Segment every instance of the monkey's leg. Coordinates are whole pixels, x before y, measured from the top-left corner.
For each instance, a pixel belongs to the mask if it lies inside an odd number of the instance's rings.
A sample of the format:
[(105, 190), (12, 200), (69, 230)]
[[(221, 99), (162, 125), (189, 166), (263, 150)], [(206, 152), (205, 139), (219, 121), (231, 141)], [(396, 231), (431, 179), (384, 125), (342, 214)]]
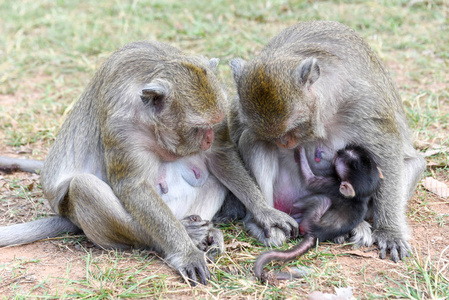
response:
[(286, 262), (295, 259), (308, 251), (317, 241), (317, 236), (325, 236), (327, 230), (329, 230), (329, 225), (323, 225), (319, 222), (323, 216), (328, 210), (331, 205), (331, 199), (324, 195), (311, 195), (298, 200), (295, 204), (305, 210), (302, 220), (299, 225), (303, 237), (302, 241), (292, 248), (285, 251), (272, 250), (261, 254), (257, 259), (254, 266), (254, 271), (256, 276), (264, 281), (263, 272), (263, 266), (272, 261), (279, 261)]
[(390, 253), (390, 258), (395, 262), (410, 255), (410, 245), (408, 241), (409, 235), (406, 217), (407, 196), (408, 192), (405, 183), (406, 177), (405, 173), (406, 169), (404, 166), (402, 156), (399, 162), (390, 160), (385, 158), (380, 167), (383, 173), (383, 179), (374, 199), (373, 204), (373, 241), (378, 245), (380, 252), (380, 258), (385, 258), (388, 250)]
[(404, 159), (405, 175), (405, 183), (407, 195), (407, 199), (410, 199), (412, 197), (418, 183), (426, 167), (426, 163), (425, 159), (421, 156), (413, 149), (415, 152), (416, 156), (407, 158)]
[[(204, 252), (199, 251), (189, 239), (189, 245), (192, 244), (191, 252), (187, 254), (182, 253), (178, 251), (167, 252), (162, 244), (172, 237), (163, 232), (155, 231), (154, 235), (150, 235), (142, 226), (124, 207), (121, 202), (115, 195), (109, 185), (99, 179), (95, 176), (89, 174), (75, 175), (70, 183), (69, 196), (71, 203), (68, 208), (71, 220), (80, 227), (93, 242), (103, 247), (110, 248), (119, 248), (140, 247), (152, 249), (163, 254), (168, 262), (183, 275), (194, 285), (199, 282), (205, 285), (210, 276), (204, 257)], [(152, 224), (153, 220), (148, 215), (148, 223)], [(186, 242), (177, 240), (181, 244)]]
[(366, 247), (372, 246), (373, 242), (371, 226), (366, 220), (363, 221), (357, 225), (357, 227), (352, 230), (349, 235), (349, 242), (354, 244), (355, 247), (368, 246)]
[(86, 235), (91, 241), (100, 246), (106, 248), (117, 248), (122, 249), (134, 246), (155, 245), (154, 241), (148, 241), (148, 236), (143, 237), (137, 224), (129, 213), (125, 210), (120, 201), (115, 195), (108, 184), (93, 175), (87, 174), (81, 174), (73, 177), (70, 183), (69, 190), (69, 200), (70, 202), (68, 211), (70, 219), (83, 230)]

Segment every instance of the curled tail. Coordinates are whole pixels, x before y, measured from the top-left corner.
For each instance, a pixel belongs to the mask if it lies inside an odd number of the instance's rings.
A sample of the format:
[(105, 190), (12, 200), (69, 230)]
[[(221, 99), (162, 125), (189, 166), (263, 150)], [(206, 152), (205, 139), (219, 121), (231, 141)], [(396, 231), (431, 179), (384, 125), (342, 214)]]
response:
[(302, 241), (298, 244), (290, 249), (285, 251), (274, 250), (265, 252), (260, 255), (256, 260), (253, 270), (257, 278), (263, 281), (264, 277), (263, 267), (270, 262), (274, 261), (278, 261), (287, 262), (295, 259), (307, 252), (311, 248), (315, 245), (317, 239), (312, 235), (308, 234), (303, 237)]
[(73, 233), (77, 233), (81, 230), (69, 220), (60, 216), (56, 216), (25, 223), (12, 225), (8, 226), (0, 227), (0, 247), (13, 245), (17, 245), (29, 243), (43, 239), (57, 236), (64, 232)]

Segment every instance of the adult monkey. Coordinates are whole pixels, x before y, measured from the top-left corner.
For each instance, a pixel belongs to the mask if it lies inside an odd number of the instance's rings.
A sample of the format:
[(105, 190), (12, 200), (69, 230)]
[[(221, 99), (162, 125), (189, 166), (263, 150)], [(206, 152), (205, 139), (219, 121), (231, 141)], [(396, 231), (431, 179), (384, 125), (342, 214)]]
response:
[(266, 205), (257, 186), (244, 167), (230, 138), (225, 121), (225, 96), (214, 73), (219, 59), (208, 60), (197, 56), (188, 56), (168, 45), (155, 42), (135, 42), (117, 51), (103, 64), (73, 108), (63, 125), (46, 159), (41, 175), (42, 189), (52, 208), (60, 216), (0, 228), (0, 246), (25, 243), (56, 235), (64, 231), (75, 232), (82, 229), (89, 239), (104, 248), (121, 248), (138, 247), (151, 248), (163, 254), (170, 264), (192, 281), (205, 284), (210, 276), (203, 251), (212, 246), (223, 248), (222, 234), (208, 223), (220, 208), (227, 194), (227, 187), (258, 217), (260, 227), (268, 236), (272, 227), (279, 227), (288, 233), (297, 231), (297, 225), (291, 217)]
[[(405, 217), (405, 208), (425, 167), (425, 161), (413, 147), (401, 99), (393, 81), (381, 61), (360, 36), (348, 27), (336, 22), (316, 21), (299, 23), (284, 30), (271, 40), (258, 56), (248, 62), (237, 58), (230, 63), (238, 91), (239, 101), (234, 104), (233, 121), (231, 125), (233, 139), (238, 142), (240, 152), (245, 162), (256, 179), (269, 204), (290, 214), (293, 203), (304, 196), (306, 192), (299, 175), (298, 167), (294, 162), (294, 149), (299, 145), (303, 145), (313, 172), (319, 176), (325, 176), (330, 169), (330, 162), (336, 151), (348, 144), (359, 144), (370, 152), (383, 173), (384, 178), (373, 200), (373, 230), (372, 234), (368, 223), (363, 222), (356, 228), (358, 233), (351, 239), (358, 245), (370, 245), (374, 241), (379, 245), (381, 258), (385, 258), (387, 249), (395, 262), (409, 255), (408, 228)], [(251, 229), (254, 235), (258, 236), (262, 233), (256, 227)]]

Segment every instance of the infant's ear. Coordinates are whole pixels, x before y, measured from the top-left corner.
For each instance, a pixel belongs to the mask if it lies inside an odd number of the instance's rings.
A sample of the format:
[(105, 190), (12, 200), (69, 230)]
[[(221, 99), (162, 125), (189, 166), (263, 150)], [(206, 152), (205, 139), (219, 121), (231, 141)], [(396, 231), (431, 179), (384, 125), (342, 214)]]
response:
[(340, 185), (340, 189), (339, 189), (341, 194), (348, 198), (352, 198), (355, 197), (355, 192), (353, 186), (347, 181), (342, 181)]

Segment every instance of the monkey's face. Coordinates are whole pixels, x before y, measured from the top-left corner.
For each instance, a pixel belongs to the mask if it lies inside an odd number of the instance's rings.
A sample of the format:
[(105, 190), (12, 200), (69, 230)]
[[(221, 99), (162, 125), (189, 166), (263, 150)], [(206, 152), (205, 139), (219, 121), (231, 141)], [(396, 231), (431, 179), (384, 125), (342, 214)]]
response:
[(179, 134), (180, 140), (175, 151), (177, 155), (182, 156), (186, 156), (209, 150), (212, 146), (215, 139), (214, 128), (215, 124), (211, 124), (207, 126), (202, 126), (186, 127), (180, 128), (178, 132)]
[[(163, 79), (152, 80), (158, 84), (153, 90), (164, 90), (161, 96), (160, 92), (153, 100), (155, 126), (154, 131), (160, 149), (163, 153), (162, 158), (171, 160), (209, 150), (215, 138), (213, 127), (224, 120), (225, 112), (225, 96), (213, 72), (205, 66), (199, 66), (193, 63), (181, 62), (173, 65), (170, 73)], [(165, 88), (161, 89), (159, 82), (165, 82)]]
[(353, 145), (349, 145), (337, 152), (334, 162), (336, 171), (341, 181), (346, 181), (351, 184), (355, 194), (359, 197), (366, 197), (374, 194), (377, 189), (381, 178), (381, 174), (378, 169), (377, 166), (369, 153), (362, 147)]

